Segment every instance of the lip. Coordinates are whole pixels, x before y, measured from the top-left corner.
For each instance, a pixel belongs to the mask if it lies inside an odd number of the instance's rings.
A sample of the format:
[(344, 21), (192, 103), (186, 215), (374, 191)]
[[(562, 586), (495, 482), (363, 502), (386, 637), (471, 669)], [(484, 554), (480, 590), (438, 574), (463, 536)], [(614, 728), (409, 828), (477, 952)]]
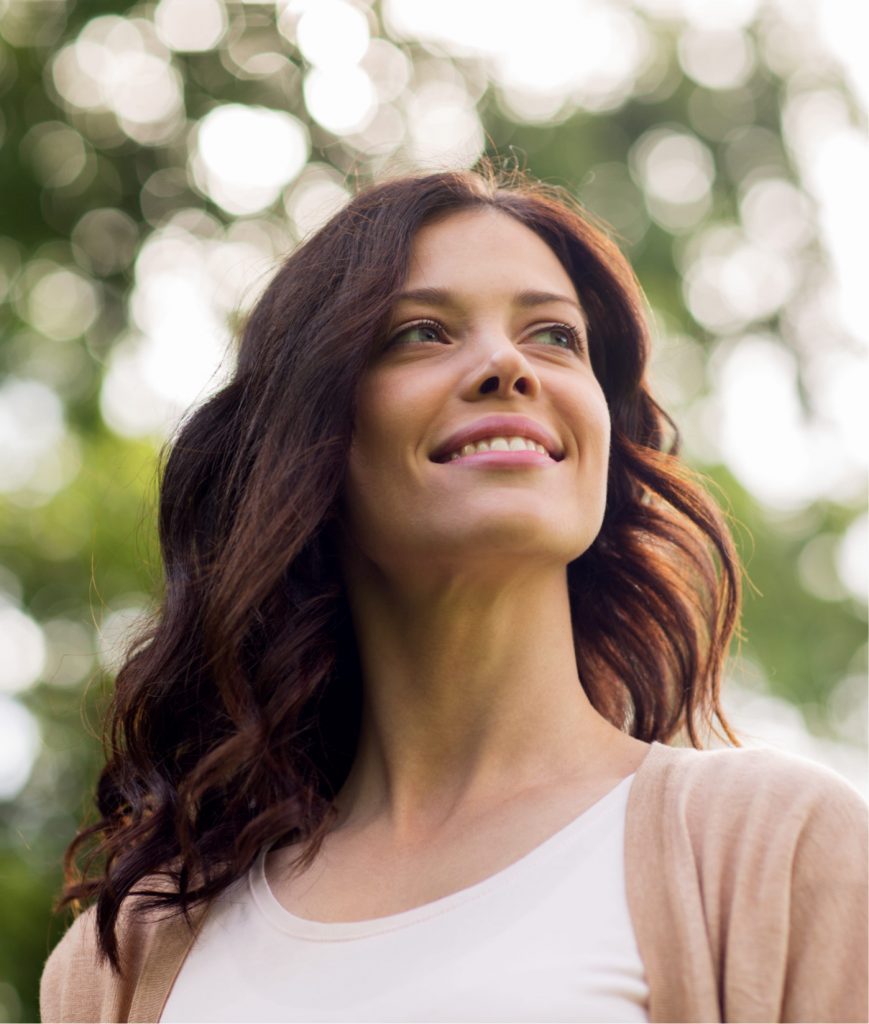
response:
[(558, 442), (548, 430), (535, 421), (523, 416), (515, 415), (493, 415), (478, 419), (449, 435), (429, 456), (432, 461), (440, 463), (448, 463), (451, 452), (460, 450), (462, 446), (482, 439), (497, 436), (519, 436), (526, 437), (544, 446), (550, 458), (555, 461), (561, 461), (565, 455)]
[(449, 459), (444, 464), (454, 468), (472, 467), (500, 469), (505, 468), (512, 470), (531, 467), (544, 468), (555, 465), (553, 460), (548, 456), (535, 451), (492, 451), (475, 453), (467, 456), (461, 456), (455, 460)]

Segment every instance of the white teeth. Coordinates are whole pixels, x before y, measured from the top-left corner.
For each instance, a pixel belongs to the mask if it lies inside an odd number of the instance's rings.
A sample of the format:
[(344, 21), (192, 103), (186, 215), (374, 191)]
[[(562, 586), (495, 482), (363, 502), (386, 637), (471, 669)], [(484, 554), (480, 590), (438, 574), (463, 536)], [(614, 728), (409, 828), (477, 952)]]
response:
[(534, 451), (543, 455), (548, 454), (544, 446), (530, 439), (519, 436), (498, 436), (463, 445), (461, 449), (450, 454), (449, 461), (481, 452), (492, 451)]

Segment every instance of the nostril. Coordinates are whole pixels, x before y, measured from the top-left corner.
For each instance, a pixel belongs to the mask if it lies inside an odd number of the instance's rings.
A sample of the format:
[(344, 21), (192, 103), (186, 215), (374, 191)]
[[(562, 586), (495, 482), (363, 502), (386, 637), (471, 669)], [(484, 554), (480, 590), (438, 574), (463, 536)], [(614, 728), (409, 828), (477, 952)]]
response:
[[(480, 387), (480, 394), (488, 394), (497, 391), (501, 385), (498, 376), (492, 376), (483, 381)], [(513, 386), (517, 392), (525, 396), (528, 392), (529, 384), (527, 378), (521, 377), (514, 381)]]

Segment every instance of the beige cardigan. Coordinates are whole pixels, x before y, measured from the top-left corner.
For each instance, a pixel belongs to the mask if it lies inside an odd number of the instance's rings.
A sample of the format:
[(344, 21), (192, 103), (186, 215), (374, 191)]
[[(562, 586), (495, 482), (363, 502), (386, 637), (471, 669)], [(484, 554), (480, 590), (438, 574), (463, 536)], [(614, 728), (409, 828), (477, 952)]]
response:
[[(630, 791), (626, 822), (625, 863), (628, 905), (649, 984), (649, 1019), (658, 1022), (782, 1021), (867, 1022), (867, 807), (861, 797), (836, 775), (809, 762), (770, 750), (695, 751), (654, 743), (639, 768)], [(50, 956), (41, 979), (42, 1021), (157, 1021), (194, 936), (181, 918), (144, 922), (126, 913), (120, 939), (124, 968), (121, 979), (98, 963), (92, 910), (79, 917)]]

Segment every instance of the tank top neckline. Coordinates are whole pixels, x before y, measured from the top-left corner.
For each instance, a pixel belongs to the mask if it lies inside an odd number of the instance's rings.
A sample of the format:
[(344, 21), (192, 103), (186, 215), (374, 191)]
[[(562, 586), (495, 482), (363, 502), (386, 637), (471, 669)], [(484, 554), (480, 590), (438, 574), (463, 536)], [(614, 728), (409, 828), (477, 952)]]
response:
[(287, 910), (278, 900), (269, 886), (265, 873), (265, 863), (268, 847), (261, 852), (248, 875), (248, 881), (252, 898), (257, 909), (270, 925), (285, 934), (314, 941), (343, 941), (362, 938), (393, 931), (423, 922), (488, 894), (510, 883), (518, 874), (539, 868), (546, 859), (593, 827), (620, 797), (626, 802), (631, 783), (635, 776), (635, 771), (624, 778), (605, 794), (561, 828), (521, 857), (481, 881), (427, 903), (393, 914), (358, 921), (326, 922), (300, 917)]

